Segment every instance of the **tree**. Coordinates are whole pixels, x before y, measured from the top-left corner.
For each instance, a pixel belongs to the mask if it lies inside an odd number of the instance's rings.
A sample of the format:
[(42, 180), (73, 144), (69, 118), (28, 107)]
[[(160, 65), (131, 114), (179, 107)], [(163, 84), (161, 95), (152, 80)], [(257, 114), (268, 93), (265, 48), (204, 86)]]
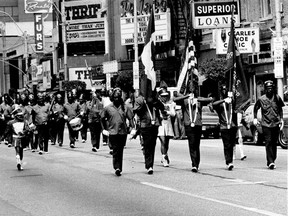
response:
[(120, 88), (125, 92), (127, 93), (131, 91), (133, 88), (133, 71), (120, 71), (117, 76), (115, 85)]
[(221, 81), (225, 78), (226, 64), (226, 58), (220, 57), (222, 58), (217, 58), (207, 59), (199, 64), (199, 71), (200, 75), (204, 75), (207, 79), (210, 79), (217, 82)]

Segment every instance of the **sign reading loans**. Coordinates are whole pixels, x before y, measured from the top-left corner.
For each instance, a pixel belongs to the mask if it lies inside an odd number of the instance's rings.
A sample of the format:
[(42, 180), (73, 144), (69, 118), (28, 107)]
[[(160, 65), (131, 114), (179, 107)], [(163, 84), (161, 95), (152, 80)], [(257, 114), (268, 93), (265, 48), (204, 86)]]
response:
[[(253, 53), (258, 52), (260, 51), (259, 32), (259, 28), (239, 28), (235, 29), (235, 35), (237, 42), (238, 48), (241, 54), (242, 53)], [(228, 45), (230, 36), (230, 29), (226, 28), (228, 29), (218, 29), (213, 31), (213, 38), (215, 38), (216, 48), (216, 54), (227, 54)]]
[(52, 13), (52, 8), (53, 0), (25, 0), (25, 13)]
[[(169, 41), (171, 36), (171, 24), (170, 11), (168, 10), (165, 12), (161, 12), (155, 13), (154, 17), (155, 23), (155, 28), (156, 42), (162, 42)], [(128, 17), (120, 17), (121, 39), (121, 45), (130, 45), (134, 44), (134, 18), (135, 17), (132, 16)], [(144, 44), (145, 42), (149, 19), (150, 14), (146, 14), (148, 15), (139, 15), (137, 16), (138, 32), (138, 43), (140, 44)]]
[(65, 2), (64, 9), (66, 16), (67, 28), (66, 26), (67, 42), (70, 43), (76, 42), (97, 41), (105, 41), (105, 28), (103, 12), (102, 4), (100, 1), (90, 0), (85, 0), (83, 1), (77, 1)]
[(226, 27), (230, 27), (232, 10), (233, 11), (234, 9), (234, 14), (235, 26), (238, 26), (240, 23), (240, 12), (239, 1), (238, 0), (236, 1), (217, 2), (196, 2), (192, 3), (193, 17), (193, 27), (196, 29), (217, 28)]

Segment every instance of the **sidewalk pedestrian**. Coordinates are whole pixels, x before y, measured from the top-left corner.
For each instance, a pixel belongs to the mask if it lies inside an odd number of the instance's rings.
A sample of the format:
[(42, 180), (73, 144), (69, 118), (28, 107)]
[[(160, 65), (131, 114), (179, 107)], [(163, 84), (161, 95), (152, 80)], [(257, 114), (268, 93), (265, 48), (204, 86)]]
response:
[(261, 120), (261, 124), (265, 141), (266, 155), (267, 164), (268, 168), (272, 170), (276, 168), (275, 161), (277, 157), (277, 141), (279, 134), (280, 130), (282, 130), (284, 126), (283, 115), (283, 111), (282, 107), (286, 105), (277, 93), (276, 95), (274, 88), (275, 88), (273, 81), (269, 80), (264, 82), (265, 94), (260, 97), (256, 102), (254, 108), (254, 118), (253, 122), (255, 126), (259, 123), (257, 119), (257, 112), (260, 108), (262, 115)]

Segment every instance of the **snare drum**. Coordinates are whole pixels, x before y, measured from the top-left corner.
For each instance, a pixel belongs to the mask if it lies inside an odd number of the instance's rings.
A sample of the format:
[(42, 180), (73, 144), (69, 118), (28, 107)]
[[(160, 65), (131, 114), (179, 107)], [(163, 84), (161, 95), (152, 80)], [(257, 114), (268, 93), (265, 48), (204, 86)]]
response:
[(73, 118), (73, 119), (69, 121), (70, 127), (71, 125), (72, 130), (77, 131), (82, 130), (80, 129), (84, 126), (83, 125), (81, 121), (81, 118), (77, 117), (75, 118)]

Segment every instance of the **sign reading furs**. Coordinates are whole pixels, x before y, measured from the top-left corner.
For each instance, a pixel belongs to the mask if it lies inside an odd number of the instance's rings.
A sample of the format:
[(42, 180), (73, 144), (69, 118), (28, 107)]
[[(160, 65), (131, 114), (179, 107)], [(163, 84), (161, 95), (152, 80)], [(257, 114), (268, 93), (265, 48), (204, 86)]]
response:
[(230, 27), (231, 23), (231, 19), (232, 9), (234, 12), (234, 19), (233, 17), (236, 26), (240, 24), (240, 12), (239, 1), (237, 0), (238, 1), (212, 2), (196, 2), (192, 3), (192, 13), (193, 17), (192, 19), (193, 23), (193, 27), (196, 29), (215, 28), (226, 27)]

